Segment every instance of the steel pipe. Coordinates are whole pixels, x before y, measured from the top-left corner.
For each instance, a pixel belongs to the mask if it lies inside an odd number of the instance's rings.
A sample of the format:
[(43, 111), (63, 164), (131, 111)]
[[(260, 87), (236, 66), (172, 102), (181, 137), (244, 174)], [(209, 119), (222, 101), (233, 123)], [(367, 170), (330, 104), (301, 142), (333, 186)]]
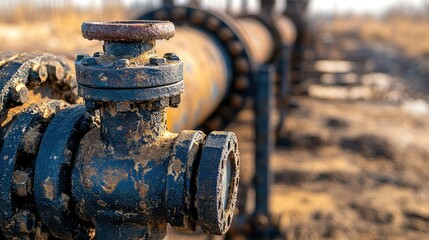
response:
[(248, 17), (240, 18), (236, 20), (239, 27), (240, 34), (242, 34), (244, 42), (248, 48), (254, 61), (259, 64), (265, 63), (270, 61), (270, 59), (274, 53), (275, 48), (276, 48), (274, 36), (273, 36), (268, 28), (260, 21), (254, 18)]
[[(186, 63), (184, 70), (184, 77), (185, 83), (191, 90), (182, 95), (183, 105), (177, 109), (169, 110), (170, 117), (168, 121), (169, 129), (178, 130), (195, 126), (199, 126), (203, 129), (212, 130), (219, 129), (225, 126), (242, 108), (251, 91), (252, 79), (255, 75), (253, 70), (257, 64), (273, 63), (285, 55), (281, 53), (284, 47), (293, 45), (296, 34), (292, 23), (286, 17), (280, 16), (274, 20), (266, 16), (261, 17), (247, 16), (234, 20), (224, 14), (189, 7), (175, 6), (165, 6), (145, 14), (138, 19), (145, 19), (172, 20), (177, 26), (177, 38), (164, 43), (160, 42), (160, 53), (165, 53), (170, 51), (168, 47), (178, 52)], [(193, 100), (196, 96), (200, 96), (201, 101), (197, 102)]]
[[(159, 41), (157, 49), (159, 53), (167, 53), (173, 50), (185, 62), (184, 69), (184, 76), (187, 92), (182, 95), (180, 107), (167, 110), (169, 118), (167, 121), (168, 129), (175, 131), (192, 128), (201, 124), (213, 113), (222, 101), (229, 93), (232, 75), (230, 66), (231, 60), (220, 45), (214, 38), (198, 30), (185, 26), (177, 28), (175, 38), (168, 41)], [(198, 101), (194, 100), (198, 97)]]
[[(186, 64), (184, 68), (184, 78), (185, 84), (193, 89), (183, 95), (184, 106), (171, 111), (175, 121), (179, 120), (174, 126), (168, 125), (172, 129), (182, 129), (186, 126), (198, 126), (202, 129), (210, 131), (223, 128), (229, 121), (233, 120), (235, 116), (245, 105), (247, 97), (251, 91), (254, 64), (250, 52), (243, 42), (243, 37), (236, 22), (227, 15), (188, 7), (165, 6), (165, 7), (146, 13), (138, 19), (172, 20), (176, 24), (178, 38), (168, 42), (169, 47), (184, 53), (181, 57)], [(203, 103), (196, 103), (193, 99), (199, 95)], [(174, 121), (171, 117), (168, 122)], [(165, 48), (161, 44), (161, 49)]]

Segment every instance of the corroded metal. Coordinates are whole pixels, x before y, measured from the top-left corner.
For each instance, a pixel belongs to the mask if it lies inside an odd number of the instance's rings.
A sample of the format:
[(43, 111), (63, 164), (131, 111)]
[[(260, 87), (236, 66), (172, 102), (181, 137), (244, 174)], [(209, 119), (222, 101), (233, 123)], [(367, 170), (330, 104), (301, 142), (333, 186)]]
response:
[(66, 104), (59, 101), (51, 101), (44, 104), (30, 106), (28, 109), (16, 115), (15, 119), (2, 127), (2, 146), (0, 154), (2, 161), (0, 161), (0, 224), (4, 237), (11, 238), (36, 238), (42, 231), (41, 227), (36, 225), (36, 215), (35, 206), (33, 201), (26, 201), (32, 194), (32, 184), (34, 176), (34, 162), (29, 160), (34, 159), (38, 149), (38, 144), (45, 129), (49, 121), (56, 112), (66, 107)]
[(173, 23), (165, 21), (154, 21), (146, 22), (129, 20), (127, 21), (86, 22), (82, 24), (82, 33), (83, 37), (89, 40), (96, 40), (121, 42), (140, 42), (164, 39), (169, 39), (173, 37), (175, 28)]
[[(81, 140), (72, 171), (72, 194), (76, 203), (77, 216), (94, 226), (96, 237), (100, 239), (128, 239), (147, 238), (162, 239), (166, 234), (167, 223), (183, 231), (194, 231), (198, 223), (207, 233), (222, 234), (230, 227), (231, 218), (235, 205), (239, 171), (237, 142), (234, 133), (213, 132), (207, 136), (199, 131), (185, 131), (178, 135), (167, 131), (166, 122), (166, 106), (178, 106), (183, 88), (182, 62), (177, 54), (167, 53), (161, 57), (155, 54), (153, 41), (159, 36), (155, 34), (154, 39), (144, 38), (140, 41), (122, 41), (126, 36), (118, 37), (118, 41), (109, 40), (105, 42), (104, 51), (93, 64), (84, 64), (85, 57), (76, 61), (77, 77), (79, 84), (79, 92), (92, 106), (100, 111), (100, 128), (91, 129)], [(229, 136), (227, 145), (223, 142), (214, 142), (210, 140), (224, 135)], [(204, 153), (215, 147), (224, 154), (213, 155)], [(150, 21), (134, 21), (133, 24), (152, 26)], [(229, 206), (219, 205), (219, 195), (228, 202)], [(218, 164), (219, 168), (206, 172), (206, 166)], [(218, 216), (220, 210), (229, 213), (217, 218), (210, 216)], [(223, 177), (229, 173), (230, 177), (228, 181), (223, 181)], [(233, 160), (225, 161), (225, 155), (232, 156)], [(218, 206), (208, 210), (205, 206)], [(141, 72), (140, 76), (132, 71)], [(163, 24), (157, 20), (155, 24)], [(102, 34), (101, 41), (106, 36)], [(223, 189), (229, 189), (226, 194)], [(131, 54), (117, 54), (126, 52)], [(99, 78), (94, 78), (91, 73)]]
[[(176, 36), (172, 39), (168, 41), (160, 41), (157, 45), (157, 52), (162, 53), (169, 53), (173, 48), (175, 52), (182, 60), (186, 61), (183, 77), (186, 88), (186, 92), (181, 96), (181, 105), (177, 108), (172, 108), (167, 110), (168, 115), (167, 124), (169, 130), (176, 131), (192, 128), (199, 125), (207, 119), (216, 109), (228, 93), (232, 75), (228, 69), (230, 64), (230, 59), (224, 57), (224, 51), (215, 44), (216, 40), (210, 37), (198, 30), (183, 26), (176, 30)], [(195, 96), (200, 96), (196, 102)]]
[[(140, 17), (140, 19), (150, 19), (169, 20), (177, 24), (177, 38), (161, 44), (160, 48), (161, 52), (169, 52), (168, 47), (176, 49), (180, 52), (180, 57), (188, 63), (184, 69), (185, 81), (193, 82), (187, 85), (191, 90), (182, 96), (183, 105), (177, 109), (169, 110), (170, 116), (176, 120), (174, 126), (170, 124), (169, 129), (178, 130), (200, 124), (205, 129), (213, 130), (222, 128), (227, 123), (232, 120), (239, 110), (243, 107), (250, 92), (256, 64), (287, 62), (282, 60), (285, 46), (289, 47), (294, 44), (296, 34), (294, 26), (285, 16), (273, 16), (266, 13), (258, 15), (249, 15), (236, 19), (232, 19), (226, 15), (206, 10), (187, 7), (170, 5), (150, 12)], [(193, 99), (197, 93), (205, 104), (193, 101)], [(286, 73), (279, 71), (280, 79), (287, 80)]]
[(75, 76), (72, 72), (71, 68), (60, 58), (49, 54), (8, 52), (0, 54), (0, 122), (3, 126), (16, 114), (22, 111), (32, 103), (36, 102), (44, 98), (51, 98), (62, 99), (70, 103), (74, 103), (78, 100)]
[[(181, 59), (187, 63), (184, 69), (185, 81), (192, 90), (185, 92), (182, 98), (184, 105), (169, 112), (176, 119), (180, 120), (173, 125), (168, 126), (173, 129), (178, 130), (197, 124), (204, 130), (215, 130), (223, 128), (228, 123), (233, 120), (238, 113), (245, 105), (246, 101), (252, 90), (251, 86), (254, 66), (251, 55), (234, 19), (225, 14), (186, 6), (173, 6), (169, 5), (142, 15), (139, 19), (146, 19), (169, 20), (177, 25), (178, 40), (173, 39), (164, 44), (172, 49), (178, 49)], [(205, 104), (191, 100), (198, 96)], [(168, 51), (163, 46), (161, 50)]]
[(260, 64), (265, 63), (270, 61), (275, 51), (275, 39), (268, 28), (264, 26), (262, 22), (254, 18), (247, 17), (243, 18), (237, 19), (237, 25), (240, 27), (238, 28), (244, 39), (243, 43), (247, 45), (250, 51), (253, 60)]
[[(76, 56), (76, 67), (79, 91), (86, 105), (69, 105), (61, 101), (39, 102), (20, 112), (10, 120), (4, 122), (0, 132), (0, 155), (4, 161), (0, 161), (0, 219), (1, 235), (7, 238), (37, 239), (163, 239), (167, 233), (167, 224), (186, 232), (194, 231), (199, 224), (206, 233), (224, 234), (231, 224), (238, 190), (239, 156), (236, 135), (230, 132), (213, 132), (207, 135), (200, 131), (183, 131), (178, 134), (167, 131), (166, 122), (166, 107), (178, 107), (183, 90), (182, 62), (179, 56), (170, 52), (160, 56), (155, 53), (155, 40), (161, 35), (140, 33), (131, 41), (110, 39), (104, 43), (104, 52), (98, 52), (91, 56), (84, 54)], [(49, 65), (45, 68), (37, 68), (40, 81), (48, 81), (49, 75), (64, 76), (64, 66)], [(23, 84), (10, 91), (15, 102), (24, 101), (26, 93), (21, 91), (32, 84)], [(138, 31), (151, 31), (152, 21), (139, 22), (133, 21), (126, 24), (134, 24)], [(118, 39), (126, 39), (128, 32), (123, 30)], [(97, 30), (93, 30), (91, 38), (97, 38)], [(110, 30), (110, 25), (121, 24), (113, 22), (105, 25)], [(106, 38), (106, 34), (101, 34), (100, 40)], [(9, 109), (15, 106), (5, 104)]]

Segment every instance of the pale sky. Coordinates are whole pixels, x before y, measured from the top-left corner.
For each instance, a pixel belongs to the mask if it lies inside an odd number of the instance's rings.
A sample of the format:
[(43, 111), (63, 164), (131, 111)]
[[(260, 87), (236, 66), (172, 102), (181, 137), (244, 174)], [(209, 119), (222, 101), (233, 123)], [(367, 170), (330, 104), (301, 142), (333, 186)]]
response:
[(310, 8), (310, 12), (314, 13), (327, 12), (335, 12), (342, 13), (340, 12), (376, 13), (382, 11), (386, 9), (390, 6), (396, 4), (410, 4), (420, 6), (418, 5), (423, 5), (424, 2), (429, 2), (429, 0), (311, 0)]
[[(389, 6), (400, 3), (411, 4), (416, 6), (423, 5), (424, 2), (429, 3), (429, 0), (310, 0), (310, 13), (342, 13), (347, 12), (370, 13), (377, 13), (387, 9)], [(226, 6), (227, 1), (234, 1), (234, 7), (239, 9), (241, 0), (200, 0), (206, 6), (216, 6), (214, 5)], [(100, 6), (103, 4), (103, 0), (72, 0), (76, 5), (83, 6)], [(120, 0), (126, 3), (150, 1), (151, 2), (158, 2), (162, 0)], [(256, 9), (260, 0), (247, 0), (252, 9)], [(4, 4), (13, 4), (14, 0), (8, 0), (6, 1), (0, 0), (0, 7)], [(277, 0), (280, 8), (282, 1), (287, 1), (285, 0)], [(186, 2), (190, 0), (176, 0), (179, 2)], [(40, 0), (35, 0), (35, 2), (42, 1)], [(19, 1), (14, 2), (19, 4)]]

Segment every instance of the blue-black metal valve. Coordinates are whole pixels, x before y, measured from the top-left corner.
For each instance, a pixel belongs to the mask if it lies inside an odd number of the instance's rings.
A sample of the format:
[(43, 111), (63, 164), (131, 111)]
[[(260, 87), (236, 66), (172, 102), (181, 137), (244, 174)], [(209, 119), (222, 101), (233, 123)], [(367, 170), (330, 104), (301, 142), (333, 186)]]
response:
[[(207, 135), (200, 131), (188, 130), (178, 134), (167, 131), (165, 107), (178, 107), (183, 89), (183, 64), (176, 54), (166, 54), (162, 57), (157, 56), (155, 50), (156, 40), (170, 38), (174, 36), (174, 26), (171, 22), (153, 21), (121, 21), (116, 22), (87, 22), (82, 25), (82, 31), (85, 38), (105, 41), (103, 51), (92, 55), (79, 55), (75, 63), (80, 96), (85, 100), (85, 105), (69, 105), (56, 101), (43, 104), (37, 104), (8, 120), (0, 130), (0, 208), (0, 232), (5, 238), (36, 239), (165, 239), (168, 225), (186, 232), (194, 231), (200, 225), (205, 232), (212, 234), (224, 234), (231, 224), (237, 196), (239, 176), (239, 154), (236, 135), (230, 132), (213, 132)], [(19, 100), (20, 95), (15, 94), (9, 98)]]
[(72, 194), (78, 217), (90, 222), (95, 228), (95, 233), (98, 239), (135, 239), (140, 238), (161, 239), (166, 235), (167, 223), (176, 228), (186, 231), (193, 231), (198, 224), (207, 232), (213, 234), (224, 234), (230, 226), (235, 204), (238, 187), (239, 159), (236, 135), (228, 132), (214, 132), (206, 136), (200, 131), (183, 131), (179, 134), (169, 133), (166, 128), (166, 106), (176, 106), (180, 101), (180, 95), (183, 90), (182, 63), (179, 58), (166, 58), (157, 56), (154, 49), (156, 39), (171, 38), (174, 34), (174, 26), (171, 22), (153, 21), (126, 21), (122, 22), (85, 22), (82, 27), (84, 38), (104, 40), (104, 53), (97, 57), (88, 57), (78, 58), (76, 62), (77, 77), (80, 95), (100, 112), (100, 127), (90, 130), (82, 139), (75, 158), (72, 173)]

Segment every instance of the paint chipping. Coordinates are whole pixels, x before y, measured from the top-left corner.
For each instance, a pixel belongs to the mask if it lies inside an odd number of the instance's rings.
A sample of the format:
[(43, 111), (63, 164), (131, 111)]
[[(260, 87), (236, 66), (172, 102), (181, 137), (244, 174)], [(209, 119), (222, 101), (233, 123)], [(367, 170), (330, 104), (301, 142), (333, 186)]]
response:
[(43, 186), (44, 196), (48, 199), (52, 201), (54, 198), (54, 186), (52, 181), (50, 177), (49, 177), (44, 181)]

